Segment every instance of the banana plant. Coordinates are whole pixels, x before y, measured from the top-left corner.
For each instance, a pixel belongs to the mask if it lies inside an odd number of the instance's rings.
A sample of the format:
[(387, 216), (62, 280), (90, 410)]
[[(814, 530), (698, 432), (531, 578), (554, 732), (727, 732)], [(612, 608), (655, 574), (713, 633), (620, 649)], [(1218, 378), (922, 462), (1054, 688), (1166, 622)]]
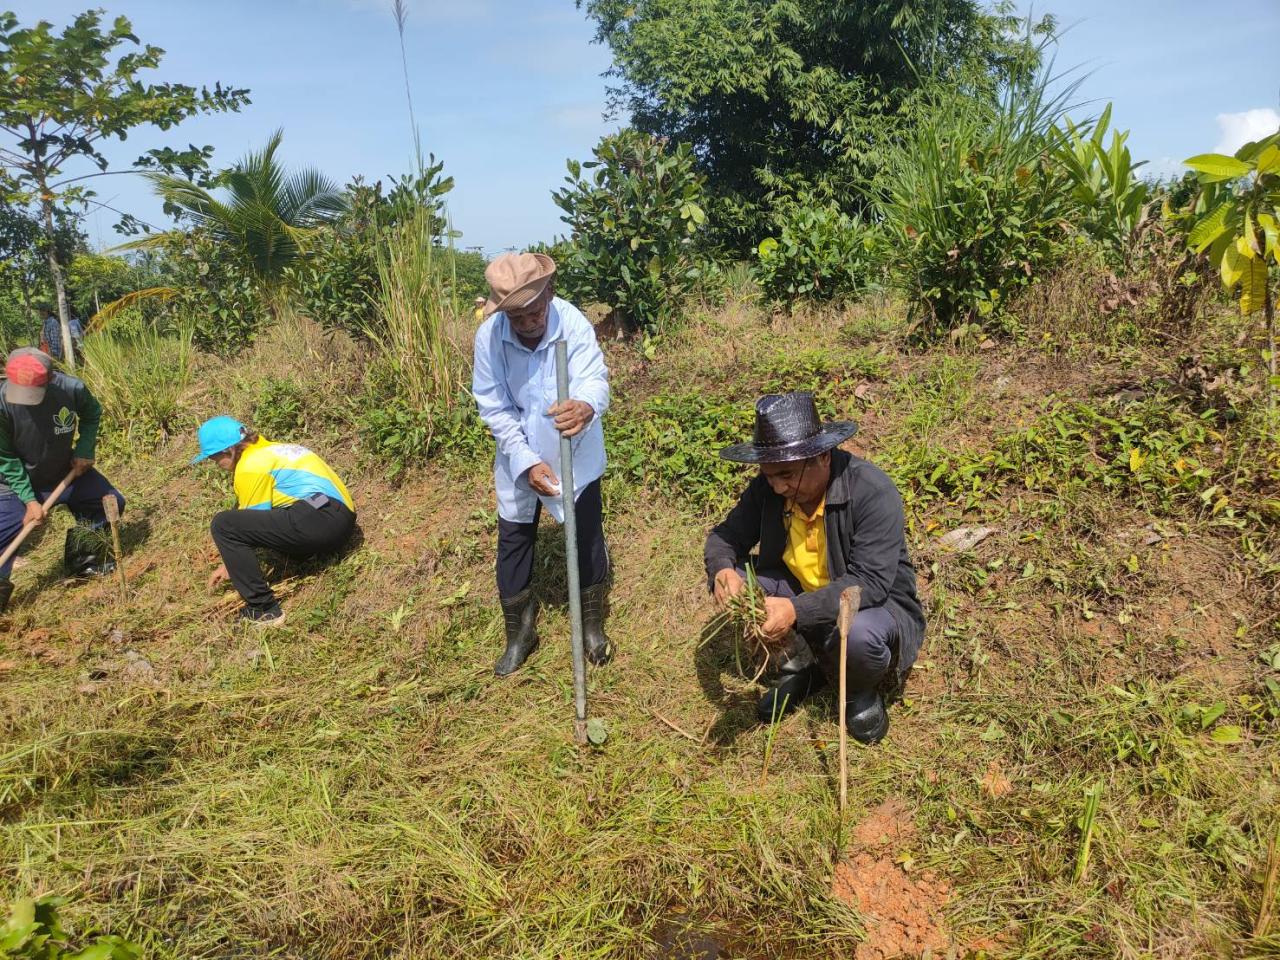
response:
[(1197, 253), (1207, 252), (1211, 262), (1219, 269), (1224, 288), (1233, 293), (1239, 287), (1241, 315), (1248, 317), (1261, 311), (1264, 316), (1267, 340), (1266, 358), (1271, 380), (1271, 406), (1274, 411), (1280, 380), (1277, 376), (1275, 324), (1275, 300), (1272, 275), (1280, 264), (1280, 130), (1265, 139), (1246, 144), (1232, 156), (1202, 153), (1183, 162), (1195, 171), (1202, 188), (1196, 202), (1197, 219), (1188, 236), (1189, 246)]
[(1054, 130), (1055, 157), (1070, 178), (1073, 199), (1085, 213), (1085, 230), (1096, 240), (1125, 258), (1130, 252), (1144, 213), (1150, 190), (1148, 183), (1136, 177), (1135, 173), (1146, 161), (1134, 163), (1126, 143), (1130, 131), (1113, 130), (1109, 147), (1104, 140), (1110, 127), (1112, 105), (1109, 103), (1090, 131), (1087, 125), (1077, 125), (1067, 118), (1065, 132)]

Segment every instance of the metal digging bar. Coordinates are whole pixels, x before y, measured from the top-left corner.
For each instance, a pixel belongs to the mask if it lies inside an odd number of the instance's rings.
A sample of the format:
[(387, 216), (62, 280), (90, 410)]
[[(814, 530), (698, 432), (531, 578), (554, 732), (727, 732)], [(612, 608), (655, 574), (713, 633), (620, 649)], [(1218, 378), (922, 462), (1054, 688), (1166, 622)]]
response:
[[(583, 633), (574, 490), (572, 439), (560, 434), (560, 477), (564, 518), (563, 526), (566, 540), (566, 555), (575, 699), (575, 741), (580, 744), (587, 744), (587, 705), (586, 674)], [(569, 384), (567, 342), (562, 339), (555, 342), (555, 350), (558, 404), (569, 400)]]

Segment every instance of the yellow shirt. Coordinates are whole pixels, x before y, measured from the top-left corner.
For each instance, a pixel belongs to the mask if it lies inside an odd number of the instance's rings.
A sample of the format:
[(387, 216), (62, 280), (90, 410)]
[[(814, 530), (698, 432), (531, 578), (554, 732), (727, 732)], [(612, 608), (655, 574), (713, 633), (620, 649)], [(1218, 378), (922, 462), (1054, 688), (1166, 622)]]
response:
[(354, 510), (352, 498), (344, 484), (322, 459), (307, 448), (296, 444), (278, 443), (260, 437), (244, 450), (235, 468), (234, 489), (241, 509), (270, 509), (288, 506), (313, 494), (324, 494)]
[(827, 586), (830, 582), (827, 554), (824, 517), (825, 511), (825, 497), (812, 516), (806, 517), (798, 505), (791, 501), (786, 505), (790, 515), (787, 544), (783, 552), (782, 558), (786, 566), (799, 581), (806, 593)]

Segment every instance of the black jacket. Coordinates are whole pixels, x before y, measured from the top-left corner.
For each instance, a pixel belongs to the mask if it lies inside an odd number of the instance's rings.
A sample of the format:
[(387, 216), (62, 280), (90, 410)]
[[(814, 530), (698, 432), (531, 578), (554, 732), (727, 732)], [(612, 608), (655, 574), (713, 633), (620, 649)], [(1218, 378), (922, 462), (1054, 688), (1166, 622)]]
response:
[[(840, 593), (853, 584), (862, 588), (861, 608), (884, 606), (891, 612), (899, 631), (899, 670), (904, 670), (913, 663), (923, 638), (925, 619), (916, 591), (916, 573), (907, 553), (902, 499), (890, 477), (872, 464), (838, 449), (831, 452), (831, 476), (826, 495), (824, 524), (831, 581), (827, 587), (799, 595), (794, 601), (798, 629), (805, 633), (830, 632), (836, 625)], [(704, 553), (709, 585), (720, 570), (744, 566), (753, 548), (759, 546), (758, 571), (785, 571), (782, 555), (787, 542), (783, 498), (775, 494), (761, 474), (754, 478), (724, 521), (712, 529), (707, 539)]]

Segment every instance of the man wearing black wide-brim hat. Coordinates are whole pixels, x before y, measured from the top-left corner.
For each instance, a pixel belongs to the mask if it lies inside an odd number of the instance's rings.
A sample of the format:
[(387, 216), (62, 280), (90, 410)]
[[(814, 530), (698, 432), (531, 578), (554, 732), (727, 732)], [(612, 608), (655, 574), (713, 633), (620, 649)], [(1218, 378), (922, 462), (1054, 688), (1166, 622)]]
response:
[(898, 689), (915, 659), (923, 638), (925, 619), (916, 591), (916, 573), (907, 553), (902, 499), (892, 480), (875, 465), (836, 448), (858, 429), (854, 422), (821, 423), (811, 392), (763, 396), (756, 404), (754, 440), (721, 450), (720, 457), (761, 468), (724, 521), (711, 530), (704, 549), (707, 574), (716, 602), (722, 605), (744, 588), (745, 565), (751, 561), (766, 595), (764, 633), (769, 640), (781, 643), (793, 629), (803, 643), (790, 646), (776, 686), (758, 703), (757, 717), (765, 723), (790, 711), (831, 680), (837, 679), (839, 597), (846, 587), (861, 587), (861, 606), (849, 634), (846, 673), (848, 695), (847, 724), (850, 734), (863, 743), (876, 743), (885, 736), (889, 724), (884, 692)]

